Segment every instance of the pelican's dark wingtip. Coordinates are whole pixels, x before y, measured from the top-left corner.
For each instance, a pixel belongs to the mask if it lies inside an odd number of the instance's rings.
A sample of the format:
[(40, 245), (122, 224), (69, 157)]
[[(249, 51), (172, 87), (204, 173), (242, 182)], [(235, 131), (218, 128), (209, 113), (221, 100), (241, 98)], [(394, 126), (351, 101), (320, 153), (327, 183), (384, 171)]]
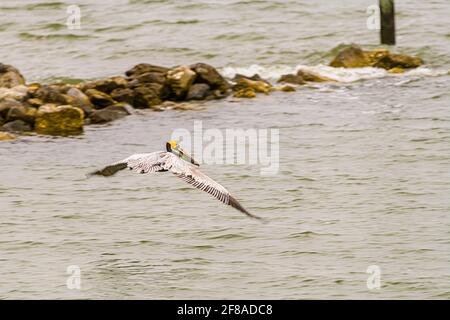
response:
[(254, 215), (248, 212), (235, 198), (230, 195), (229, 198), (229, 205), (243, 213), (252, 218), (258, 220), (262, 222), (267, 222), (264, 218)]
[(94, 172), (90, 172), (85, 174), (86, 179), (88, 179), (97, 174)]
[(110, 165), (100, 170), (97, 170), (93, 172), (89, 173), (86, 174), (86, 177), (89, 178), (95, 175), (100, 175), (106, 177), (112, 176), (113, 175), (119, 171), (124, 169), (127, 168), (127, 163), (120, 162), (112, 165)]

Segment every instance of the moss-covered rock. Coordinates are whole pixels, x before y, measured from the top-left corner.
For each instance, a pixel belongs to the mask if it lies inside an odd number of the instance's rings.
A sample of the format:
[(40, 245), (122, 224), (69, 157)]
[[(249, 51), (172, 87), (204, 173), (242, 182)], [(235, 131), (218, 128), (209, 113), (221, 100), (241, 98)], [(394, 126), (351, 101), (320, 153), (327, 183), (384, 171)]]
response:
[(16, 86), (23, 85), (25, 84), (25, 79), (19, 71), (19, 70), (15, 68), (12, 66), (0, 63), (0, 87), (12, 88)]
[(37, 133), (56, 135), (64, 135), (77, 134), (82, 132), (84, 121), (84, 112), (79, 108), (68, 105), (59, 106), (48, 104), (40, 107), (37, 112), (35, 122), (35, 129)]
[(389, 55), (390, 55), (390, 51), (384, 48), (376, 48), (378, 49), (368, 50), (363, 50), (363, 54), (364, 54), (370, 66), (372, 66), (379, 60)]
[(234, 97), (239, 98), (254, 98), (256, 97), (256, 93), (254, 89), (252, 88), (244, 88), (237, 91), (233, 94)]
[(365, 51), (356, 45), (352, 45), (340, 51), (330, 64), (330, 66), (335, 67), (353, 68), (360, 67), (373, 67), (382, 68), (388, 70), (398, 67), (406, 69), (416, 68), (424, 63), (421, 58), (400, 54), (394, 54), (385, 49), (378, 49)]
[(409, 69), (416, 68), (423, 64), (423, 60), (421, 58), (398, 54), (389, 54), (379, 59), (375, 62), (373, 64), (374, 67), (382, 68), (388, 70), (396, 68)]

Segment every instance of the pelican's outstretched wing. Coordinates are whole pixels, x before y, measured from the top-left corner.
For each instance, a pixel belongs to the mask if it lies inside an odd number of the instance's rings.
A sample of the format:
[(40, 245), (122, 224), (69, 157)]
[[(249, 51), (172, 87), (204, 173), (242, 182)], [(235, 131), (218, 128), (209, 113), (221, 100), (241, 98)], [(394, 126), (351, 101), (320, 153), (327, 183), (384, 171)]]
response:
[(195, 167), (184, 161), (172, 154), (168, 154), (164, 167), (165, 169), (169, 170), (178, 177), (197, 188), (210, 194), (225, 204), (231, 206), (252, 218), (261, 219), (261, 218), (250, 213), (231, 195), (227, 189), (203, 173)]
[(260, 219), (260, 217), (250, 214), (224, 187), (200, 171), (192, 165), (169, 152), (160, 151), (158, 152), (143, 154), (136, 154), (101, 169), (88, 174), (88, 176), (96, 175), (109, 176), (113, 175), (119, 171), (128, 168), (140, 173), (149, 173), (169, 170), (178, 177), (191, 184), (197, 188), (210, 194), (225, 204), (231, 206), (249, 216), (253, 218)]
[(124, 169), (128, 167), (130, 169), (140, 173), (148, 173), (162, 171), (166, 171), (163, 167), (167, 153), (168, 152), (160, 151), (158, 152), (142, 154), (136, 154), (132, 155), (127, 158), (105, 167), (101, 169), (88, 174), (88, 176), (96, 175), (109, 176), (113, 175), (119, 171)]

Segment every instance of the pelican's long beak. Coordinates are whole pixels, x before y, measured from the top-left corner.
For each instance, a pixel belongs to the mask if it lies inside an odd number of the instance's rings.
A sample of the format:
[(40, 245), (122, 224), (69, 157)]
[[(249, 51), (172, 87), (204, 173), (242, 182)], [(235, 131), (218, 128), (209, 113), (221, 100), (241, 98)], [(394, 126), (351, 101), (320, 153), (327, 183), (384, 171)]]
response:
[(196, 166), (200, 166), (200, 164), (191, 156), (187, 153), (180, 147), (178, 145), (177, 150), (178, 150), (180, 154), (180, 158)]

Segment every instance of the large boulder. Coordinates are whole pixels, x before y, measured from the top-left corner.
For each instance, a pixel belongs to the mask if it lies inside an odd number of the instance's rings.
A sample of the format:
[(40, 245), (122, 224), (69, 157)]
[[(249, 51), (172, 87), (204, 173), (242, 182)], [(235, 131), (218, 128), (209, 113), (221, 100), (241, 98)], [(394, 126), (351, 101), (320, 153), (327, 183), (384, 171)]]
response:
[(114, 105), (98, 110), (94, 111), (90, 117), (90, 123), (95, 124), (104, 123), (119, 119), (124, 117), (133, 113), (133, 110), (131, 106), (123, 103), (118, 104)]
[(383, 49), (367, 50), (369, 51), (362, 50), (358, 45), (352, 45), (340, 51), (330, 64), (330, 66), (335, 67), (353, 68), (362, 67), (373, 67), (382, 68), (388, 70), (395, 68), (409, 69), (418, 67), (423, 64), (423, 60), (421, 58), (400, 54), (392, 54), (389, 50)]
[(56, 135), (61, 135), (76, 134), (82, 132), (84, 121), (84, 112), (79, 108), (68, 105), (58, 106), (52, 104), (48, 104), (40, 107), (37, 112), (35, 122), (35, 129), (37, 133)]
[(12, 66), (0, 63), (0, 87), (2, 87), (11, 88), (19, 85), (23, 85), (25, 84), (25, 80), (21, 73), (20, 73), (18, 69), (17, 69)]
[(195, 83), (204, 83), (208, 85), (212, 90), (219, 90), (222, 94), (229, 90), (231, 86), (215, 68), (207, 64), (203, 63), (197, 63), (190, 66), (190, 69), (194, 71), (196, 75)]
[(180, 66), (175, 68), (168, 71), (167, 74), (167, 82), (173, 94), (176, 99), (184, 99), (186, 94), (193, 83), (196, 77), (196, 73), (187, 66)]

